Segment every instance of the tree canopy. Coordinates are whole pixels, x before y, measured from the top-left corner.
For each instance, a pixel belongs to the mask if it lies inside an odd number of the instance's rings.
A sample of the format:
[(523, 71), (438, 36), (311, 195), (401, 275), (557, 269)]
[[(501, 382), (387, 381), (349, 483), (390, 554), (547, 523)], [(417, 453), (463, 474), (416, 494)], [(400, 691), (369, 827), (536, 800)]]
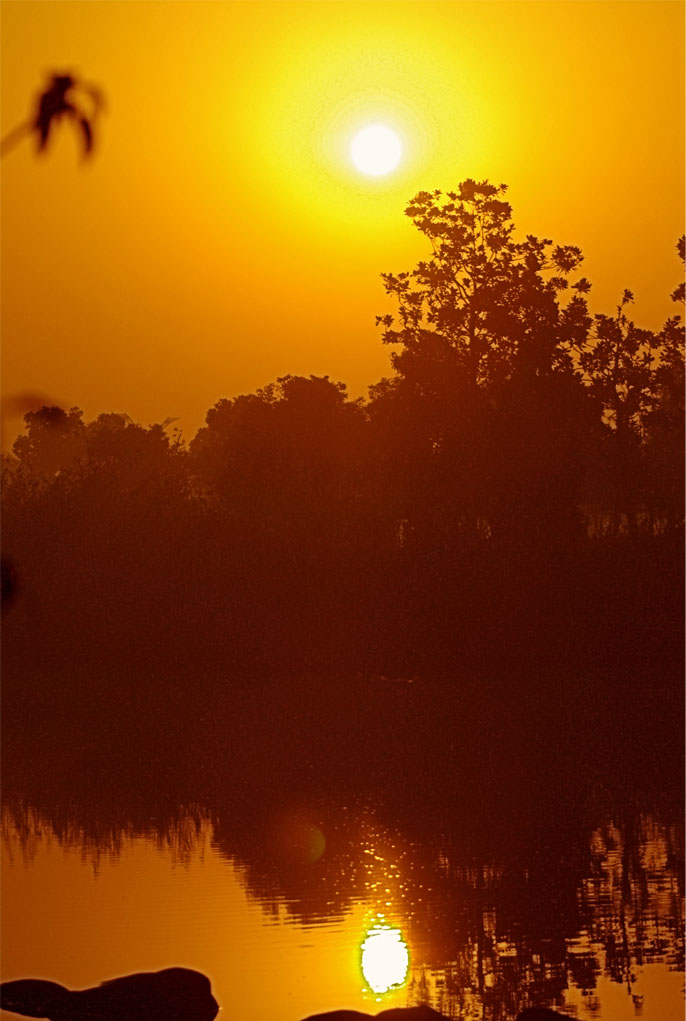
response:
[[(115, 411), (87, 422), (79, 408), (45, 407), (26, 416), (26, 429), (4, 461), (3, 530), (13, 592), (33, 593), (9, 619), (28, 644), (37, 627), (55, 649), (80, 640), (73, 630), (127, 634), (155, 656), (169, 636), (170, 600), (175, 605), (173, 646), (198, 656), (193, 637), (202, 628), (208, 657), (259, 655), (271, 637), (287, 660), (304, 648), (316, 655), (346, 655), (356, 643), (371, 656), (430, 655), (454, 648), (457, 632), (476, 641), (499, 621), (510, 639), (526, 625), (519, 613), (544, 614), (566, 593), (558, 608), (557, 642), (575, 617), (594, 627), (611, 587), (618, 608), (656, 572), (665, 544), (678, 543), (683, 530), (684, 341), (682, 317), (674, 314), (659, 331), (645, 330), (629, 317), (633, 295), (627, 288), (611, 314), (589, 312), (580, 249), (529, 235), (519, 240), (504, 187), (467, 180), (455, 192), (419, 192), (405, 211), (428, 243), (430, 255), (411, 270), (381, 275), (398, 311), (379, 317), (384, 342), (393, 346), (391, 375), (371, 385), (368, 400), (352, 400), (344, 384), (323, 376), (283, 376), (254, 393), (218, 401), (189, 445), (169, 420), (146, 427)], [(683, 303), (683, 283), (671, 295)]]

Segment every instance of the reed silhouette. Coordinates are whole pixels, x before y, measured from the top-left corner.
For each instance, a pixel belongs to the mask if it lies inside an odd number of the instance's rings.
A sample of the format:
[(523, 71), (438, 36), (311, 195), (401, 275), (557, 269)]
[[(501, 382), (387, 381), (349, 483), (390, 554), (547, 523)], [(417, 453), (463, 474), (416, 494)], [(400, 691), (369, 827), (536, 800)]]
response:
[(373, 1019), (377, 1021), (449, 1021), (445, 1016), (427, 1005), (420, 1005), (404, 1008), (393, 1008), (382, 1011), (375, 1015), (352, 1010), (338, 1010), (310, 1016), (303, 1021), (369, 1021)]
[(158, 972), (134, 974), (110, 980), (90, 989), (71, 991), (54, 982), (30, 979), (5, 982), (0, 985), (0, 1005), (2, 1009), (26, 1016), (47, 1018), (51, 1021), (212, 1021), (220, 1008), (212, 995), (209, 979), (199, 972), (184, 968), (170, 968)]
[(523, 1010), (517, 1015), (517, 1021), (577, 1021), (569, 1015), (560, 1013), (552, 1009), (539, 1007), (531, 1007)]

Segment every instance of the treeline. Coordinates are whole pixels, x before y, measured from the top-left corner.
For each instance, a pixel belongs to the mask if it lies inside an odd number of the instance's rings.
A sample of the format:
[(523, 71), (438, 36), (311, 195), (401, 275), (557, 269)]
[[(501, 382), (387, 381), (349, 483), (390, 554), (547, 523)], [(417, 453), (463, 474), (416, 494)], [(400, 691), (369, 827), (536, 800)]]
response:
[[(419, 193), (406, 211), (430, 245), (430, 257), (410, 272), (382, 275), (398, 313), (379, 317), (394, 373), (370, 387), (368, 400), (350, 400), (345, 385), (323, 377), (283, 377), (256, 393), (218, 401), (189, 445), (165, 423), (144, 428), (123, 414), (103, 414), (87, 423), (80, 410), (46, 407), (26, 415), (26, 430), (4, 462), (3, 497), (7, 655), (43, 662), (121, 659), (147, 668), (163, 660), (199, 665), (302, 666), (325, 663), (407, 671), (526, 647), (564, 656), (581, 649), (590, 660), (679, 648), (684, 439), (684, 334), (678, 314), (657, 331), (642, 330), (630, 319), (631, 291), (625, 291), (612, 315), (590, 315), (580, 249), (533, 237), (517, 242), (505, 188), (466, 180), (455, 193)], [(684, 283), (671, 296), (683, 303)]]

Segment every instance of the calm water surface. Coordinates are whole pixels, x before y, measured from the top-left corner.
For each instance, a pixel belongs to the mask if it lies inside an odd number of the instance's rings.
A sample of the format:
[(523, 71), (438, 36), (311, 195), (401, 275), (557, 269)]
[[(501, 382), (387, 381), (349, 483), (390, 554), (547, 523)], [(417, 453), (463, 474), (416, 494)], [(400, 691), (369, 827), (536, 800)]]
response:
[(240, 839), (232, 833), (231, 820), (213, 821), (200, 810), (141, 834), (122, 831), (95, 842), (76, 827), (59, 833), (35, 811), (5, 812), (3, 837), (2, 978), (43, 977), (77, 988), (136, 971), (183, 965), (208, 973), (224, 1017), (296, 1021), (310, 1013), (344, 1007), (375, 1013), (384, 1007), (427, 1002), (456, 1018), (511, 1018), (524, 1001), (554, 1004), (581, 1019), (676, 1021), (683, 1017), (683, 905), (679, 869), (679, 832), (650, 815), (599, 820), (586, 834), (580, 854), (537, 864), (536, 852), (488, 861), (465, 852), (453, 831), (423, 845), (381, 822), (368, 806), (331, 806), (332, 827), (302, 807), (273, 814), (268, 827), (253, 830), (261, 846), (250, 846), (250, 832), (242, 825)]

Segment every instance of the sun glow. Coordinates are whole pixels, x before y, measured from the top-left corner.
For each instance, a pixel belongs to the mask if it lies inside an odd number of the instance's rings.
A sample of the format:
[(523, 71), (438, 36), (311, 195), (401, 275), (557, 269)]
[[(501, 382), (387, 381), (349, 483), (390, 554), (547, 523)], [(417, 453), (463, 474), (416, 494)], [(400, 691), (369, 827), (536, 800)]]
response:
[(402, 145), (398, 136), (391, 128), (380, 124), (372, 124), (364, 128), (355, 135), (351, 147), (351, 157), (354, 164), (360, 171), (371, 176), (381, 176), (389, 173), (397, 167), (402, 155)]
[(363, 975), (369, 987), (373, 992), (381, 994), (403, 985), (407, 976), (409, 965), (409, 952), (399, 929), (393, 928), (381, 919), (368, 930), (366, 938), (362, 945), (361, 966)]

